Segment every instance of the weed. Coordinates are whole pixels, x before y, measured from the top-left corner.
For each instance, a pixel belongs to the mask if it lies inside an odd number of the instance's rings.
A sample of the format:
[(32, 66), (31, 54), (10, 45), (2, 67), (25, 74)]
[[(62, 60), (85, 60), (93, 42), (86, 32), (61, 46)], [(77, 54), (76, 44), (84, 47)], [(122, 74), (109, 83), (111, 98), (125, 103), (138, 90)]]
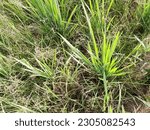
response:
[[(115, 37), (112, 41), (112, 42), (108, 39), (106, 34), (107, 33), (103, 32), (103, 41), (100, 47), (99, 47), (94, 35), (91, 23), (86, 10), (85, 7), (85, 5), (82, 0), (82, 4), (89, 28), (90, 34), (92, 41), (92, 45), (91, 45), (88, 43), (87, 51), (89, 55), (90, 59), (80, 51), (76, 48), (68, 41), (62, 36), (61, 36), (63, 39), (71, 49), (72, 50), (72, 54), (70, 54), (71, 56), (77, 60), (80, 60), (81, 64), (86, 65), (97, 73), (99, 77), (103, 82), (105, 93), (104, 100), (104, 104), (103, 108), (104, 112), (106, 109), (106, 105), (108, 108), (109, 97), (110, 99), (108, 92), (108, 78), (111, 77), (121, 76), (126, 74), (128, 73), (124, 70), (130, 66), (126, 66), (125, 68), (121, 68), (120, 63), (122, 62), (119, 57), (114, 57), (116, 48), (119, 41), (120, 33), (118, 32), (115, 36)], [(127, 59), (127, 58), (128, 57), (124, 58)]]
[(32, 76), (37, 76), (45, 78), (49, 78), (47, 79), (52, 78), (53, 73), (51, 68), (44, 62), (39, 61), (36, 57), (36, 60), (41, 69), (39, 69), (37, 68), (32, 66), (28, 61), (24, 59), (20, 60), (16, 59), (16, 61), (20, 63), (26, 67), (28, 69), (24, 69), (27, 71), (33, 74), (30, 76), (34, 77)]
[[(36, 19), (43, 23), (45, 30), (47, 30), (47, 33), (50, 29), (51, 30), (57, 31), (65, 35), (66, 34), (67, 34), (69, 26), (71, 25), (71, 21), (74, 14), (77, 8), (77, 6), (75, 6), (72, 10), (68, 10), (68, 8), (63, 8), (66, 7), (68, 2), (63, 0), (60, 2), (57, 0), (26, 0), (26, 1), (31, 9), (31, 16), (34, 20), (35, 17)], [(63, 13), (60, 12), (63, 11)], [(75, 26), (71, 27), (74, 28), (74, 27)], [(71, 28), (70, 30), (72, 30)], [(69, 33), (68, 34), (69, 36)]]

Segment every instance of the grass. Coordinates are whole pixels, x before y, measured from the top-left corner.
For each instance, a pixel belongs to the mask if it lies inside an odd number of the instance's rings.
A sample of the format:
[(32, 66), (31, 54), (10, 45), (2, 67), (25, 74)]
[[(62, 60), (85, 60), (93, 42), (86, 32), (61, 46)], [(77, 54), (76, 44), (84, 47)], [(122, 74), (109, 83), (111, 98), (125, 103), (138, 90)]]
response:
[(24, 59), (20, 60), (16, 59), (16, 61), (25, 66), (27, 69), (24, 70), (32, 73), (31, 77), (37, 76), (45, 78), (52, 78), (53, 73), (51, 68), (44, 62), (43, 63), (36, 58), (36, 60), (41, 69), (39, 69), (35, 67), (32, 66), (28, 61)]
[[(72, 18), (75, 13), (77, 6), (73, 7), (69, 7), (71, 2), (70, 2), (67, 0), (63, 0), (60, 2), (57, 0), (38, 0), (40, 1), (32, 0), (26, 0), (26, 1), (28, 5), (31, 10), (30, 9), (31, 16), (30, 14), (31, 19), (34, 19), (39, 21), (43, 24), (44, 28), (47, 32), (50, 31), (52, 31), (53, 28), (55, 32), (56, 30), (64, 35), (66, 34), (66, 36), (70, 34), (73, 27), (74, 29), (76, 25), (72, 24)], [(65, 8), (64, 5), (65, 5), (67, 4), (68, 8)]]
[[(92, 40), (92, 45), (88, 44), (87, 51), (89, 55), (88, 57), (76, 48), (72, 46), (72, 44), (67, 41), (64, 37), (62, 37), (63, 39), (71, 49), (73, 53), (74, 54), (70, 54), (71, 56), (77, 60), (81, 60), (79, 62), (81, 61), (81, 64), (88, 66), (90, 69), (91, 67), (91, 71), (94, 70), (97, 74), (100, 80), (104, 81), (103, 82), (105, 94), (104, 98), (104, 102), (103, 111), (106, 111), (106, 105), (108, 108), (109, 97), (108, 90), (109, 92), (107, 82), (109, 82), (108, 79), (110, 77), (114, 77), (121, 76), (127, 74), (127, 72), (125, 72), (125, 68), (126, 70), (131, 64), (130, 65), (123, 68), (120, 67), (122, 60), (118, 57), (112, 57), (115, 55), (115, 51), (117, 47), (117, 45), (119, 41), (120, 33), (118, 32), (112, 42), (108, 39), (107, 40), (106, 32), (102, 32), (103, 34), (103, 40), (100, 47), (98, 47), (98, 43), (96, 41), (93, 31), (92, 26), (83, 2), (82, 3), (83, 8), (86, 16), (89, 28), (90, 35)], [(124, 59), (127, 59), (127, 57), (124, 57)], [(90, 58), (90, 59), (88, 58), (89, 56)]]
[(0, 73), (1, 77), (3, 77), (7, 78), (11, 75), (12, 67), (10, 60), (9, 62), (10, 59), (1, 54), (0, 55)]
[(147, 3), (150, 2), (149, 0), (146, 4), (146, 1), (144, 5), (143, 3), (144, 8), (141, 16), (142, 16), (141, 20), (142, 18), (142, 22), (143, 28), (147, 30), (148, 31), (149, 31), (150, 25), (150, 19), (149, 21), (150, 17), (150, 5)]
[(123, 2), (112, 0), (82, 0), (78, 1), (68, 0), (13, 0), (0, 1), (0, 112), (83, 112), (115, 112), (119, 113), (130, 112), (150, 112), (149, 102), (150, 96), (150, 87), (149, 83), (150, 67), (150, 62), (149, 17), (150, 1), (148, 0), (134, 2), (131, 0)]

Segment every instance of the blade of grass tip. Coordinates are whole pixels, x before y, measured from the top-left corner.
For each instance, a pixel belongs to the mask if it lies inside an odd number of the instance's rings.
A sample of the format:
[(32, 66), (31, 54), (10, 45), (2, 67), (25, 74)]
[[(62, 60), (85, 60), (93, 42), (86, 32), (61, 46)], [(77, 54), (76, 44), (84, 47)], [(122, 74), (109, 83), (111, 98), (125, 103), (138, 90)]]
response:
[(90, 56), (92, 62), (90, 66), (90, 64), (88, 64), (92, 69), (94, 67), (97, 72), (99, 69), (98, 65), (101, 64), (100, 60), (98, 64), (97, 61), (98, 60), (96, 56), (93, 54), (90, 44), (88, 44), (88, 50), (87, 50)]
[(111, 8), (114, 2), (114, 0), (111, 0), (111, 1), (107, 10), (106, 17), (107, 18), (109, 14)]
[(54, 4), (51, 5), (53, 9), (54, 12), (53, 17), (57, 18), (56, 19), (56, 20), (61, 27), (63, 27), (64, 23), (65, 22), (61, 22), (63, 21), (62, 18), (59, 5), (58, 0), (52, 0), (52, 3)]
[(113, 58), (110, 63), (109, 66), (109, 68), (110, 70), (117, 65), (118, 61), (117, 62), (118, 58)]
[(120, 33), (118, 32), (115, 39), (112, 44), (111, 47), (111, 49), (109, 57), (110, 58), (109, 61), (111, 59), (114, 52), (116, 48), (119, 38)]
[(105, 4), (104, 0), (102, 0), (102, 26), (104, 27), (103, 30), (106, 34), (106, 30), (105, 17)]
[(91, 65), (91, 63), (87, 57), (81, 52), (76, 48), (70, 44), (70, 42), (60, 34), (59, 33), (60, 36), (64, 41), (71, 49), (73, 52), (75, 57), (83, 61), (88, 65)]
[(86, 10), (84, 4), (83, 0), (81, 0), (83, 9), (85, 14), (86, 18), (89, 28), (90, 33), (94, 47), (96, 57), (99, 58), (99, 52), (96, 41), (94, 35), (93, 29), (92, 28), (91, 23)]
[(141, 45), (142, 44), (138, 45), (125, 57), (122, 62), (121, 65), (132, 55), (140, 49)]
[(34, 68), (28, 61), (24, 59), (20, 60), (16, 59), (18, 62), (28, 68), (23, 70), (30, 72), (35, 76), (44, 76), (43, 71), (37, 68)]
[(23, 65), (29, 69), (32, 70), (34, 69), (27, 60), (24, 59), (20, 60), (19, 60), (15, 58), (15, 60)]
[(138, 97), (135, 97), (139, 100), (145, 105), (149, 107), (150, 107), (150, 103), (145, 101)]
[(97, 13), (99, 21), (101, 21), (101, 14), (99, 6), (99, 0), (96, 0), (96, 5)]
[(42, 14), (43, 15), (46, 17), (47, 17), (47, 14), (44, 1), (40, 0), (37, 0), (39, 1), (35, 1), (37, 2), (37, 6), (39, 7), (40, 11)]
[(136, 39), (144, 48), (145, 50), (146, 48), (146, 47), (143, 42), (144, 41), (142, 41), (135, 35), (134, 35)]
[(45, 84), (43, 85), (46, 87), (42, 87), (35, 83), (35, 85), (41, 89), (42, 89), (48, 93), (49, 94), (50, 94), (57, 99), (59, 99), (59, 97), (54, 93), (50, 87)]
[(87, 68), (84, 63), (82, 63), (76, 58), (74, 58), (76, 57), (67, 52), (76, 62), (82, 66), (87, 69)]
[[(32, 3), (34, 2), (31, 2), (32, 1), (26, 0), (26, 2), (29, 6), (31, 10), (28, 9), (28, 10), (31, 14), (33, 14), (35, 17), (39, 18), (40, 16), (38, 15), (38, 11), (35, 9), (34, 5)], [(30, 15), (31, 17), (32, 15)], [(32, 11), (31, 11), (32, 10)]]
[(45, 75), (49, 77), (53, 76), (51, 75), (53, 74), (51, 69), (50, 68), (45, 62), (43, 63), (39, 61), (38, 60), (39, 64), (38, 62), (39, 66), (43, 69), (42, 70), (41, 72)]
[(41, 68), (44, 72), (47, 72), (52, 74), (52, 72), (49, 66), (44, 62), (43, 63), (40, 61), (35, 57), (36, 60)]
[(90, 10), (88, 6), (87, 6), (89, 10), (91, 13), (92, 14), (94, 14), (93, 6), (91, 0), (89, 0)]
[(89, 43), (88, 44), (88, 50), (87, 50), (90, 56), (93, 63), (94, 63), (94, 58), (95, 60), (94, 55), (92, 49)]
[[(39, 13), (37, 14), (41, 16), (42, 15), (44, 15), (43, 10), (43, 6), (40, 5), (42, 5), (41, 1), (42, 2), (41, 0), (37, 1), (32, 0), (28, 0), (28, 4), (29, 2), (33, 11), (34, 10)], [(41, 7), (42, 7), (42, 8), (41, 9)], [(39, 17), (39, 16), (38, 15), (38, 17)]]
[[(44, 0), (46, 6), (44, 7), (47, 9), (45, 9), (48, 17), (46, 18), (51, 19), (52, 15), (52, 11), (51, 6), (51, 4), (52, 6), (51, 1), (47, 0)], [(51, 21), (51, 20), (50, 19), (50, 21)]]
[(113, 109), (111, 105), (109, 105), (108, 108), (108, 113), (113, 113)]
[(110, 27), (113, 20), (114, 20), (115, 16), (110, 19), (106, 29), (106, 31), (108, 31)]
[(124, 106), (123, 105), (121, 106), (122, 112), (122, 113), (126, 113)]
[(78, 6), (79, 5), (76, 5), (70, 15), (67, 22), (65, 29), (67, 29), (69, 25), (71, 22), (71, 20), (73, 16), (74, 15), (76, 10)]

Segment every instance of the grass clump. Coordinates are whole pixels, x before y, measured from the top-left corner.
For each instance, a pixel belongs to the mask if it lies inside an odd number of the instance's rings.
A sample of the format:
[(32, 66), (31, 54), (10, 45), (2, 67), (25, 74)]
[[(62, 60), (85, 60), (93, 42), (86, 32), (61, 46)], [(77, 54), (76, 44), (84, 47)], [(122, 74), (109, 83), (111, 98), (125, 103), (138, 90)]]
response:
[[(73, 30), (71, 28), (74, 28), (74, 25), (72, 26), (72, 18), (75, 13), (77, 6), (73, 7), (72, 11), (70, 8), (71, 7), (65, 8), (64, 9), (64, 5), (66, 7), (69, 2), (68, 1), (61, 0), (63, 1), (53, 0), (26, 0), (27, 4), (28, 4), (30, 9), (31, 9), (31, 14), (33, 15), (30, 15), (31, 17), (32, 18), (39, 21), (40, 22), (44, 25), (44, 30), (45, 28), (46, 32), (51, 31), (57, 31), (64, 35), (67, 34), (69, 35), (69, 30)], [(70, 3), (69, 6), (71, 6)], [(71, 25), (72, 27), (70, 28)]]
[[(105, 92), (104, 101), (104, 107), (103, 109), (105, 112), (106, 108), (106, 104), (108, 108), (108, 105), (109, 100), (108, 87), (107, 83), (109, 77), (114, 77), (121, 76), (126, 74), (128, 73), (124, 71), (130, 66), (123, 67), (122, 68), (121, 63), (122, 61), (120, 57), (115, 56), (114, 57), (117, 46), (118, 42), (119, 44), (120, 33), (118, 32), (115, 36), (113, 40), (111, 42), (107, 37), (106, 32), (102, 32), (103, 34), (103, 40), (99, 47), (98, 42), (96, 42), (96, 41), (92, 27), (91, 23), (86, 10), (85, 7), (84, 3), (82, 1), (82, 4), (89, 28), (90, 35), (92, 40), (92, 44), (89, 43), (87, 49), (87, 51), (89, 55), (88, 57), (76, 48), (63, 37), (62, 37), (63, 39), (71, 49), (72, 51), (72, 53), (70, 55), (77, 60), (80, 60), (81, 64), (85, 65), (91, 69), (91, 70), (95, 71), (99, 78), (99, 79), (103, 81), (104, 88)], [(127, 57), (123, 57), (126, 59), (127, 59)]]
[(24, 59), (20, 60), (16, 59), (16, 61), (20, 63), (28, 69), (25, 69), (25, 71), (27, 71), (33, 74), (31, 75), (32, 77), (36, 76), (46, 78), (50, 79), (48, 78), (52, 78), (53, 73), (51, 68), (44, 62), (39, 61), (36, 57), (36, 60), (41, 69), (39, 69), (35, 67), (32, 66), (28, 61)]

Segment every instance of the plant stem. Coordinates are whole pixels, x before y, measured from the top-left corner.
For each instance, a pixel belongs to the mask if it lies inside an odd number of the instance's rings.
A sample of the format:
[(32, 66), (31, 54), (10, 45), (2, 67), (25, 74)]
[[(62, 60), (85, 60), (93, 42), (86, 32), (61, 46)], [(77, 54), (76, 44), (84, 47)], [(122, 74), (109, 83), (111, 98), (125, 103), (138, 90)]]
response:
[(107, 82), (106, 73), (104, 69), (103, 72), (103, 81), (105, 94), (104, 97), (103, 108), (103, 112), (105, 112), (108, 105), (109, 100), (108, 89)]

